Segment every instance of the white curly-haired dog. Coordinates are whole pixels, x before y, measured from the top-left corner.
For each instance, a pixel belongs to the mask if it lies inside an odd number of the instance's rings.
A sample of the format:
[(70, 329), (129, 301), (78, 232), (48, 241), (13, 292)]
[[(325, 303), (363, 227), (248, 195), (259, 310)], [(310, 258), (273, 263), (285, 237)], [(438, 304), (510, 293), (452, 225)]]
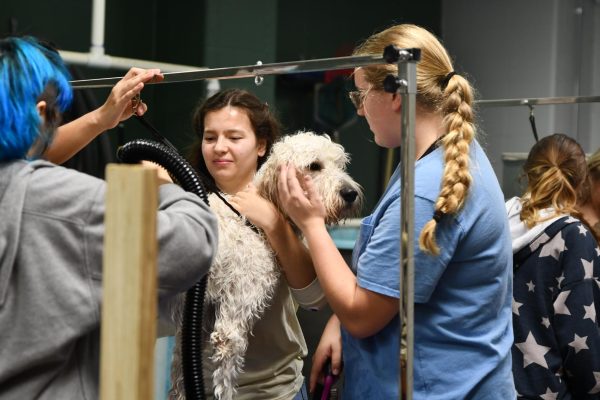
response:
[[(237, 377), (243, 370), (244, 358), (248, 344), (248, 337), (255, 323), (269, 305), (281, 275), (275, 256), (264, 235), (258, 234), (215, 195), (211, 194), (209, 198), (211, 208), (219, 219), (219, 238), (218, 251), (208, 276), (205, 303), (213, 303), (216, 314), (208, 351), (215, 369), (213, 373), (213, 387), (215, 398), (223, 400), (232, 399), (236, 392)], [(328, 135), (319, 135), (309, 132), (301, 132), (281, 138), (274, 145), (270, 155), (255, 176), (254, 182), (260, 195), (269, 200), (284, 214), (278, 200), (277, 189), (278, 165), (288, 163), (295, 166), (301, 174), (309, 174), (322, 198), (327, 211), (326, 223), (331, 224), (356, 214), (360, 208), (362, 199), (362, 189), (345, 171), (349, 158), (342, 146), (331, 141)], [(184, 399), (185, 395), (181, 365), (181, 324), (183, 315), (183, 295), (174, 312), (174, 318), (178, 328), (172, 371), (173, 390), (171, 398)]]

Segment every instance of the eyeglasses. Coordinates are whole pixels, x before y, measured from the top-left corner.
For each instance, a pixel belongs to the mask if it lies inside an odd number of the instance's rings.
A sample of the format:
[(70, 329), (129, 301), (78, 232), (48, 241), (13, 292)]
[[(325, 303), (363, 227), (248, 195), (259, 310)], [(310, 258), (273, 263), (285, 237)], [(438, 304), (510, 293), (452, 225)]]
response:
[(371, 88), (370, 86), (369, 88), (365, 89), (359, 89), (354, 91), (350, 91), (348, 94), (351, 101), (357, 110), (361, 108), (368, 93)]

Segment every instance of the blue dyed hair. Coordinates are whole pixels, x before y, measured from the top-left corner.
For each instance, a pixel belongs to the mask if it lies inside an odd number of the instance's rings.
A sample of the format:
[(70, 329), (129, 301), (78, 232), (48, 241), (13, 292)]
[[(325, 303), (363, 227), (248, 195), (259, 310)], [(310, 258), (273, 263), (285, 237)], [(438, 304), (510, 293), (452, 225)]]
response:
[[(48, 145), (59, 122), (61, 113), (70, 105), (73, 95), (69, 81), (70, 76), (58, 52), (30, 37), (11, 37), (0, 40), (0, 161), (25, 158), (32, 145), (39, 139), (43, 142), (44, 148)], [(41, 100), (46, 101), (46, 123), (43, 127), (36, 105)]]

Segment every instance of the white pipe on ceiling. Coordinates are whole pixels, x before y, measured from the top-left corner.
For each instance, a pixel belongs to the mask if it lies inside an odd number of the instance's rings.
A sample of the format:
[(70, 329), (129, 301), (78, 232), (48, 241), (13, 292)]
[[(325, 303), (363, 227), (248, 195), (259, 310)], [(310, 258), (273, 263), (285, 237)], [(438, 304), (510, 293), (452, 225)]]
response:
[(96, 52), (85, 53), (69, 51), (59, 51), (62, 58), (69, 64), (82, 65), (92, 67), (109, 69), (108, 68), (122, 69), (126, 70), (132, 67), (137, 67), (146, 69), (153, 68), (158, 68), (163, 72), (180, 72), (185, 71), (204, 70), (208, 68), (201, 67), (145, 60), (112, 56), (101, 53), (96, 48)]

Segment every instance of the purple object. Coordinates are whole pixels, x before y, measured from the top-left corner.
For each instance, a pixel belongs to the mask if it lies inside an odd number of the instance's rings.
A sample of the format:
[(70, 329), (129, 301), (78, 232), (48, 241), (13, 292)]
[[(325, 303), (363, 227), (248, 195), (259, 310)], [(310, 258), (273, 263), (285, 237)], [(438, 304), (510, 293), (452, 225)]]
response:
[(333, 387), (338, 378), (338, 375), (334, 375), (332, 370), (331, 359), (328, 358), (325, 363), (323, 368), (324, 376), (322, 385), (318, 385), (323, 389), (319, 394), (318, 390), (314, 395), (313, 400), (332, 400), (338, 398), (337, 393)]
[(331, 389), (337, 377), (331, 374), (327, 374), (324, 379), (323, 389), (321, 397), (321, 400), (328, 400), (330, 395)]

